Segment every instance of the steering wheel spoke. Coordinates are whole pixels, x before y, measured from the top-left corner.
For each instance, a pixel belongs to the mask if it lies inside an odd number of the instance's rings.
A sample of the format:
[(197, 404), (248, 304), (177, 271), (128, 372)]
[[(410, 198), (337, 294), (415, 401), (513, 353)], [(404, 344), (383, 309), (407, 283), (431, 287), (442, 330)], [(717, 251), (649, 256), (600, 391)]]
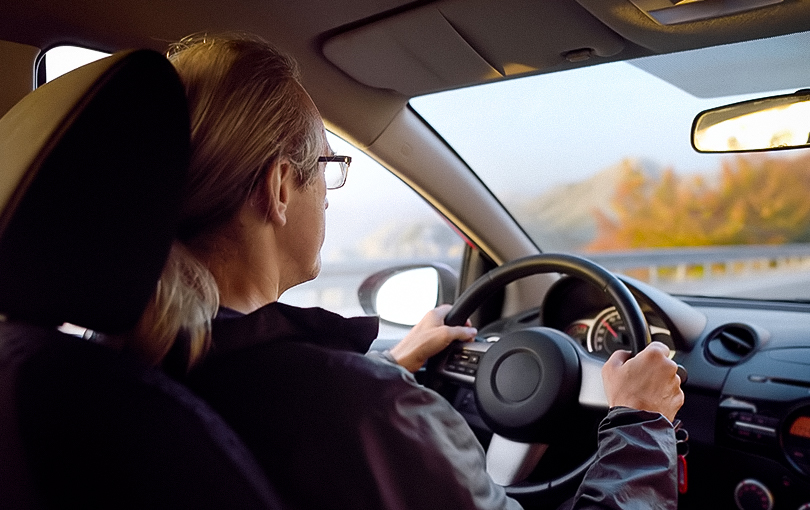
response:
[(609, 407), (601, 375), (601, 371), (604, 364), (604, 361), (588, 353), (584, 353), (580, 351), (581, 384), (578, 401), (581, 406), (596, 409), (606, 409)]
[(548, 444), (538, 443), (528, 443), (516, 442), (494, 433), (487, 451), (486, 464), (487, 472), (497, 484), (504, 486), (510, 486), (525, 480), (535, 468), (548, 448)]

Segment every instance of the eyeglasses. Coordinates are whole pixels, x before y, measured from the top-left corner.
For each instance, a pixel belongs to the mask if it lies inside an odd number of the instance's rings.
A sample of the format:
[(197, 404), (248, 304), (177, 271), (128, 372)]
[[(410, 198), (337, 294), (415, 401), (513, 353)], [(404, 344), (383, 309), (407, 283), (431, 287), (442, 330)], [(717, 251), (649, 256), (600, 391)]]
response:
[(322, 156), (318, 158), (318, 163), (326, 163), (324, 172), (327, 190), (333, 190), (341, 187), (346, 183), (347, 174), (352, 158), (349, 156), (343, 156), (335, 155), (333, 156)]

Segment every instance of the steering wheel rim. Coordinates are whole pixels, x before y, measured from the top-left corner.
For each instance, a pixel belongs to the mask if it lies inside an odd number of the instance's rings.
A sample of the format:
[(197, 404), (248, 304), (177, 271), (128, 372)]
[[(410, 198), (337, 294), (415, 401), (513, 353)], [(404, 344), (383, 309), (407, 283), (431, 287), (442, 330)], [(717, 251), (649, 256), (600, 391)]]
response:
[(604, 268), (584, 258), (565, 254), (539, 254), (514, 260), (496, 268), (480, 277), (458, 297), (445, 318), (445, 324), (452, 326), (463, 325), (469, 317), (491, 294), (508, 284), (528, 276), (547, 273), (561, 273), (578, 277), (598, 286), (606, 294), (617, 309), (624, 322), (628, 334), (631, 340), (631, 350), (634, 355), (644, 348), (650, 339), (649, 329), (640, 307), (630, 291), (617, 277)]
[[(651, 341), (648, 325), (640, 306), (624, 283), (604, 268), (584, 258), (565, 254), (541, 254), (514, 260), (501, 266), (482, 276), (460, 295), (445, 318), (445, 325), (463, 325), (469, 317), (488, 297), (508, 284), (525, 277), (546, 273), (560, 273), (578, 277), (596, 286), (607, 295), (624, 322), (632, 353), (636, 354)], [(555, 480), (536, 483), (526, 482), (510, 487), (517, 494), (537, 495), (583, 474), (596, 457), (592, 455), (586, 462)], [(475, 395), (482, 417), (496, 435), (500, 435), (481, 408), (479, 381), (483, 378), (487, 381), (503, 380), (491, 372), (499, 366), (506, 366), (509, 361), (498, 360), (485, 367), (486, 353), (481, 358), (481, 369), (490, 369), (487, 373), (477, 372), (475, 379)], [(535, 448), (528, 448), (525, 459), (515, 459), (516, 465), (505, 468), (510, 471), (521, 472), (524, 478), (533, 468), (524, 464), (539, 462), (546, 445), (537, 444)], [(600, 371), (594, 369), (592, 360), (588, 360), (589, 367), (584, 366), (585, 359), (577, 353), (576, 367), (577, 391), (582, 384), (586, 367), (591, 379)], [(558, 331), (541, 331), (549, 328), (532, 328), (547, 341), (549, 336), (568, 339), (550, 338), (559, 344), (575, 344), (570, 338)], [(432, 359), (428, 367), (431, 379), (439, 369), (440, 363), (435, 361), (448, 358), (453, 345)], [(491, 473), (488, 461), (488, 470), (496, 482), (509, 487), (513, 483), (504, 483), (504, 475)], [(569, 375), (558, 387), (570, 385), (571, 380)], [(524, 341), (515, 350), (525, 350)], [(517, 444), (528, 442), (525, 438), (519, 438)], [(504, 336), (496, 345), (510, 338)], [(496, 388), (494, 394), (503, 393)], [(526, 366), (519, 362), (514, 366)], [(514, 440), (506, 437), (507, 442)], [(488, 460), (491, 452), (487, 451)]]

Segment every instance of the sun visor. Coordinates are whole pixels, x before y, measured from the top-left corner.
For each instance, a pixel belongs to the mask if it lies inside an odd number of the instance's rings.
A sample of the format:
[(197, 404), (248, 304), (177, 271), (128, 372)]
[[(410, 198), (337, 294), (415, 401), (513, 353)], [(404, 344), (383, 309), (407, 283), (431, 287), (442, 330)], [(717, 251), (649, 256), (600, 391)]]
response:
[[(325, 42), (323, 49), (325, 55), (330, 61), (359, 82), (376, 88), (391, 89), (411, 97), (416, 95), (490, 81), (509, 76), (537, 72), (574, 59), (587, 59), (593, 56), (613, 56), (624, 48), (624, 41), (574, 2), (541, 2), (529, 3), (513, 0), (494, 2), (483, 0), (445, 0), (394, 15), (334, 36)], [(538, 27), (556, 27), (553, 31)]]
[(768, 1), (750, 0), (723, 1), (707, 0), (678, 2), (670, 0), (575, 0), (595, 17), (626, 40), (657, 53), (666, 53), (769, 37), (807, 30), (810, 25), (810, 2), (798, 1), (772, 3)]
[(410, 96), (426, 90), (437, 90), (457, 84), (491, 80), (502, 75), (484, 60), (453, 28), (437, 8), (429, 7), (412, 11), (350, 31), (327, 41), (324, 47), (326, 57), (348, 74), (360, 82), (373, 87), (396, 90)]
[(699, 98), (707, 98), (776, 91), (792, 91), (810, 87), (810, 64), (805, 56), (806, 48), (810, 47), (810, 31), (757, 41), (751, 41), (660, 56), (647, 57), (631, 62), (637, 67)]

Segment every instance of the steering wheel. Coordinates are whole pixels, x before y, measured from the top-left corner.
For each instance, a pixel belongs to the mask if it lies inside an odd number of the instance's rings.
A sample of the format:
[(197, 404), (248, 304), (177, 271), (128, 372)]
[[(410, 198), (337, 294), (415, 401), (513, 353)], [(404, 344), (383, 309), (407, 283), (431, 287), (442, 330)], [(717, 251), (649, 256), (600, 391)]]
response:
[[(431, 360), (428, 366), (428, 380), (439, 381), (446, 379), (474, 384), (475, 398), (480, 416), (494, 434), (487, 451), (487, 470), (495, 482), (505, 486), (511, 494), (540, 494), (582, 474), (593, 461), (596, 454), (561, 477), (540, 483), (521, 482), (533, 471), (549, 444), (563, 437), (581, 409), (608, 409), (601, 378), (603, 361), (591, 355), (572, 339), (560, 331), (545, 327), (533, 327), (506, 334), (495, 343), (477, 342), (465, 343), (457, 342)], [(541, 254), (509, 262), (480, 277), (458, 298), (445, 319), (446, 325), (462, 325), (487, 297), (515, 280), (540, 273), (560, 273), (578, 277), (595, 285), (607, 295), (623, 320), (633, 354), (639, 353), (650, 341), (649, 328), (641, 308), (627, 287), (614, 275), (597, 264), (577, 256), (558, 254)]]

